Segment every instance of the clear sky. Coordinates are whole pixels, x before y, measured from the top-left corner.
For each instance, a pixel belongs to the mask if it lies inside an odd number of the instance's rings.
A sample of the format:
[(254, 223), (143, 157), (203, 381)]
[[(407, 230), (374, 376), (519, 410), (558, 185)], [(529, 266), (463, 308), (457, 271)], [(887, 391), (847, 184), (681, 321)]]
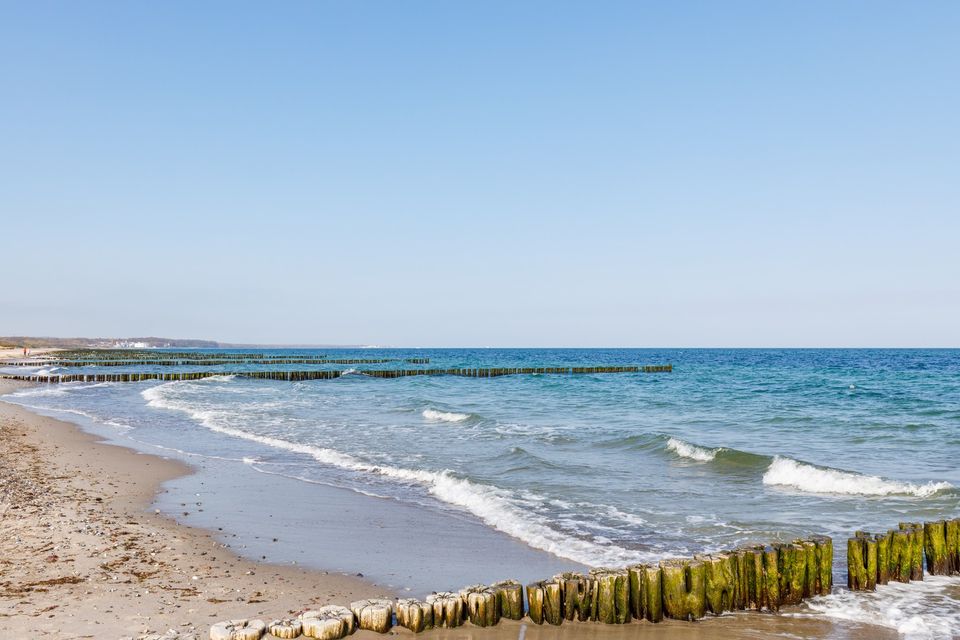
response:
[(375, 344), (401, 346), (960, 346), (960, 2), (531, 2), (0, 2), (0, 212), (4, 271), (0, 334), (195, 337), (239, 342)]

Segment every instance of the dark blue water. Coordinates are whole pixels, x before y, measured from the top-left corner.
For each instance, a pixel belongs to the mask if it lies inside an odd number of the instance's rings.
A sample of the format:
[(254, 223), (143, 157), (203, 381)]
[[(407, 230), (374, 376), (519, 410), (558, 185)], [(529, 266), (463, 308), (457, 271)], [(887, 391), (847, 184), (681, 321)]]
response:
[[(885, 530), (901, 521), (960, 516), (960, 350), (321, 350), (331, 358), (431, 357), (430, 367), (673, 364), (673, 374), (519, 375), (489, 379), (426, 376), (384, 380), (351, 374), (336, 380), (301, 382), (257, 381), (227, 375), (195, 382), (70, 385), (21, 392), (17, 401), (28, 405), (82, 413), (133, 438), (194, 453), (232, 458), (257, 470), (391, 498), (432, 511), (455, 511), (544, 551), (587, 565), (618, 565), (815, 533), (844, 538), (857, 529)], [(243, 370), (281, 368), (276, 365), (225, 365), (213, 368), (226, 374)], [(295, 369), (330, 368), (362, 370), (369, 365), (295, 365)], [(119, 372), (135, 368), (111, 367), (100, 371)], [(65, 372), (94, 372), (94, 366)]]

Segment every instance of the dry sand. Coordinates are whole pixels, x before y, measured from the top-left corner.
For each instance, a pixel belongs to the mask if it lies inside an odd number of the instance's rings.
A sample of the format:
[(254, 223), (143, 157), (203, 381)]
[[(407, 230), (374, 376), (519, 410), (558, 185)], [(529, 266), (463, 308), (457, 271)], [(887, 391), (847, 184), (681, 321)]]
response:
[[(102, 443), (69, 423), (36, 415), (20, 407), (0, 402), (0, 634), (0, 638), (109, 638), (138, 637), (205, 638), (212, 622), (238, 617), (272, 619), (324, 604), (346, 604), (358, 598), (395, 595), (358, 577), (250, 561), (236, 556), (207, 531), (186, 526), (151, 511), (151, 503), (163, 482), (191, 471), (181, 463)], [(507, 621), (492, 629), (464, 628), (423, 633), (424, 640), (461, 638), (546, 640), (559, 639), (625, 640), (629, 638), (895, 638), (896, 634), (885, 630), (817, 619), (748, 613), (696, 622), (638, 623), (615, 627), (588, 623), (549, 627)], [(21, 383), (0, 380), (0, 393), (8, 392)], [(365, 631), (357, 639), (378, 637)], [(411, 636), (405, 629), (393, 632)]]

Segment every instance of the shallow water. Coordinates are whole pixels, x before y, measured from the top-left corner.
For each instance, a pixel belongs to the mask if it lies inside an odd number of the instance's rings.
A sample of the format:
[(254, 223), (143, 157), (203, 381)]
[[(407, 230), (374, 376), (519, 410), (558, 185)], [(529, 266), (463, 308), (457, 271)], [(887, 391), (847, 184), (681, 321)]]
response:
[[(430, 356), (430, 367), (649, 364), (673, 363), (672, 374), (627, 374), (512, 376), (490, 379), (427, 376), (385, 380), (351, 374), (336, 380), (293, 383), (224, 376), (198, 381), (158, 383), (72, 384), (23, 390), (13, 400), (29, 406), (78, 413), (127, 438), (230, 461), (256, 471), (393, 499), (429, 513), (455, 513), (566, 560), (588, 565), (619, 565), (821, 532), (844, 540), (854, 529), (885, 530), (901, 521), (960, 516), (960, 350), (323, 350), (333, 358)], [(926, 590), (911, 606), (921, 607), (920, 618), (879, 615), (880, 623), (920, 637), (943, 630), (923, 615), (960, 627), (960, 604), (954, 596), (931, 600)], [(850, 618), (848, 602), (820, 612)], [(227, 374), (241, 367), (227, 365), (215, 368)]]

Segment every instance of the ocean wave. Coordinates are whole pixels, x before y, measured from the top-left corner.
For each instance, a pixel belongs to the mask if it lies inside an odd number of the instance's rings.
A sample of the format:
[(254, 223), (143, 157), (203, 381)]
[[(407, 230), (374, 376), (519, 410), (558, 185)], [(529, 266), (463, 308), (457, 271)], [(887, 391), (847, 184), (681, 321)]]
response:
[(894, 583), (878, 586), (875, 592), (855, 592), (843, 590), (828, 596), (814, 598), (806, 603), (813, 614), (801, 613), (783, 614), (796, 617), (825, 617), (894, 629), (905, 638), (912, 640), (934, 640), (954, 638), (956, 630), (960, 628), (960, 602), (947, 591), (958, 584), (956, 579), (942, 576), (927, 576), (923, 581), (906, 584)]
[(471, 414), (444, 411), (428, 408), (422, 412), (423, 417), (430, 421), (453, 422), (461, 422), (470, 418)]
[(666, 447), (681, 457), (701, 462), (708, 462), (714, 460), (719, 452), (723, 450), (722, 448), (709, 449), (697, 446), (676, 438), (670, 437), (667, 442)]
[(810, 493), (876, 496), (897, 495), (911, 495), (917, 497), (929, 497), (941, 491), (952, 489), (953, 485), (947, 482), (932, 482), (921, 484), (892, 480), (846, 471), (819, 467), (797, 461), (790, 458), (775, 456), (763, 477), (763, 483), (767, 485), (786, 486)]
[(191, 383), (178, 381), (166, 383), (143, 390), (141, 394), (149, 406), (184, 412), (201, 425), (213, 431), (279, 449), (310, 456), (319, 463), (354, 472), (382, 476), (399, 482), (422, 486), (437, 500), (468, 511), (489, 526), (514, 537), (531, 546), (580, 563), (591, 565), (622, 565), (651, 560), (649, 554), (574, 536), (565, 536), (549, 526), (546, 519), (518, 506), (511, 492), (492, 485), (481, 484), (455, 475), (449, 470), (437, 471), (414, 469), (372, 463), (334, 449), (290, 441), (275, 437), (252, 433), (226, 423), (229, 415), (224, 412), (197, 409), (188, 403), (178, 402), (168, 397), (167, 392)]

